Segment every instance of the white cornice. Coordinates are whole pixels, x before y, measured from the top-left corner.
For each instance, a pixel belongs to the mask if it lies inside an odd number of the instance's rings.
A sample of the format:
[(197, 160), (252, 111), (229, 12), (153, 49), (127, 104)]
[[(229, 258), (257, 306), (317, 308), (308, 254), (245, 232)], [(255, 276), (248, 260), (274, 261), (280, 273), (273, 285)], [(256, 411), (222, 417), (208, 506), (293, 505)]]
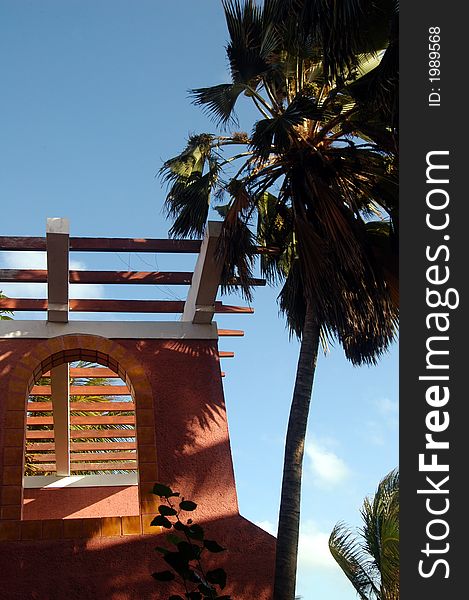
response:
[(202, 324), (194, 324), (190, 322), (142, 321), (127, 322), (117, 321), (70, 321), (66, 323), (57, 323), (35, 320), (6, 320), (0, 322), (0, 338), (15, 339), (22, 338), (47, 339), (63, 335), (74, 334), (87, 334), (100, 336), (111, 339), (217, 339), (218, 335), (216, 323)]

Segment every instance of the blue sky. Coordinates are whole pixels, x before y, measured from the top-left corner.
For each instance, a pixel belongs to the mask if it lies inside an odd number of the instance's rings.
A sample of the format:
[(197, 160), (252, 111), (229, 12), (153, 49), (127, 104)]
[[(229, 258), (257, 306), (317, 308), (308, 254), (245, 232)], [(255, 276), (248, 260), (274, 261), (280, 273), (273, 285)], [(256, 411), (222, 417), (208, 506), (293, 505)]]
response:
[[(228, 81), (224, 47), (227, 35), (219, 0), (165, 2), (154, 0), (0, 0), (0, 72), (2, 92), (0, 96), (0, 151), (1, 235), (44, 235), (46, 216), (68, 216), (73, 236), (134, 237), (166, 237), (169, 226), (161, 211), (164, 189), (155, 176), (163, 161), (183, 148), (188, 133), (214, 131), (214, 126), (187, 98), (187, 89)], [(347, 363), (339, 346), (320, 357), (313, 394), (304, 469), (301, 544), (298, 591), (304, 599), (353, 600), (355, 592), (327, 554), (326, 539), (338, 519), (360, 526), (359, 509), (364, 497), (373, 493), (380, 479), (398, 463), (397, 397), (398, 389), (397, 346), (375, 367), (354, 368)], [(299, 345), (290, 339), (276, 305), (277, 290), (267, 287), (256, 292), (254, 316), (225, 316), (217, 319), (221, 327), (245, 329), (244, 339), (221, 339), (221, 350), (235, 350), (236, 358), (224, 360), (226, 398), (241, 514), (273, 531), (277, 518), (285, 431)], [(196, 257), (113, 254), (97, 258), (76, 254), (75, 268), (153, 270), (192, 269)], [(96, 286), (75, 291), (75, 296), (132, 297), (133, 289), (122, 285), (118, 290)], [(42, 256), (2, 255), (0, 266), (41, 267)], [(186, 287), (154, 288), (139, 289), (140, 297), (185, 298)], [(240, 128), (249, 131), (252, 123), (250, 110), (240, 109)], [(10, 295), (42, 294), (39, 287), (27, 287)]]

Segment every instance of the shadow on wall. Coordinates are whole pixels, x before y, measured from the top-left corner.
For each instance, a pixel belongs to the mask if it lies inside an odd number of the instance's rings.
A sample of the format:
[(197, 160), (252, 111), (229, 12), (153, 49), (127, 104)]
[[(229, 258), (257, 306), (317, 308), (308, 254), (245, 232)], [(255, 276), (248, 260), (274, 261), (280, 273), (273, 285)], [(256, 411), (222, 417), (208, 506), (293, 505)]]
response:
[[(181, 589), (156, 582), (151, 576), (152, 572), (165, 569), (161, 559), (154, 549), (155, 545), (165, 545), (165, 535), (149, 535), (124, 538), (102, 538), (88, 541), (76, 540), (44, 540), (40, 543), (26, 542), (3, 542), (0, 548), (0, 561), (2, 565), (2, 597), (12, 600), (61, 600), (68, 598), (75, 600), (87, 600), (91, 598), (111, 600), (161, 600), (168, 597), (173, 593), (181, 593)], [(214, 564), (206, 563), (209, 569), (213, 566), (225, 568), (228, 576), (228, 583), (225, 592), (237, 600), (270, 600), (273, 575), (275, 541), (273, 537), (241, 517), (235, 516), (215, 521), (200, 523), (209, 535), (227, 548), (226, 552), (211, 556)]]
[[(171, 406), (176, 407), (183, 397), (185, 411), (187, 443), (196, 442), (196, 436), (192, 426), (195, 420), (200, 429), (208, 429), (225, 419), (225, 408), (217, 343), (213, 341), (202, 341), (192, 340), (188, 342), (180, 340), (167, 340), (152, 352), (154, 344), (145, 340), (136, 343), (136, 354), (140, 361), (145, 360), (138, 356), (140, 352), (147, 356), (148, 351), (154, 355), (155, 370), (151, 373), (147, 371), (147, 375), (156, 389), (166, 394), (177, 391), (179, 398), (171, 398), (177, 402)], [(164, 384), (169, 378), (172, 384), (167, 388)], [(158, 403), (160, 396), (157, 392), (155, 398)]]
[(192, 340), (188, 341), (128, 340), (118, 340), (122, 345), (136, 355), (137, 359), (145, 368), (152, 390), (155, 407), (155, 428), (158, 462), (158, 480), (197, 502), (205, 510), (203, 517), (211, 519), (237, 513), (238, 509), (226, 413), (216, 341)]

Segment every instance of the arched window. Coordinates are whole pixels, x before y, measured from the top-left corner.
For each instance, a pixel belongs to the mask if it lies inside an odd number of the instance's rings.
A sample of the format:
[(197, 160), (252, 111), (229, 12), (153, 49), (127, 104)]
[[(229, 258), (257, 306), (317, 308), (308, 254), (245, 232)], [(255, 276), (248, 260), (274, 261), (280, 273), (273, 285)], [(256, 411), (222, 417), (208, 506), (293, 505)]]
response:
[(27, 404), (23, 519), (88, 517), (138, 514), (138, 474), (135, 407), (130, 390), (117, 373), (96, 363), (81, 360), (59, 365), (42, 374), (31, 390)]

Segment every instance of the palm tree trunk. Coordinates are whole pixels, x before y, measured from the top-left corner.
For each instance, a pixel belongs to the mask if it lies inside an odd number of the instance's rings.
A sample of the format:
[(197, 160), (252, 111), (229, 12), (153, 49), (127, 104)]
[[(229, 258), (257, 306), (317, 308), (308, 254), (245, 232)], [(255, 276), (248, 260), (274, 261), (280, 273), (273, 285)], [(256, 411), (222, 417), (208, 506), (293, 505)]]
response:
[(314, 377), (317, 359), (320, 333), (320, 329), (314, 316), (312, 308), (308, 304), (306, 312), (305, 323), (303, 331), (294, 390), (287, 431), (278, 529), (274, 584), (273, 600), (294, 600), (295, 596), (297, 561), (300, 515), (301, 485), (305, 438)]

